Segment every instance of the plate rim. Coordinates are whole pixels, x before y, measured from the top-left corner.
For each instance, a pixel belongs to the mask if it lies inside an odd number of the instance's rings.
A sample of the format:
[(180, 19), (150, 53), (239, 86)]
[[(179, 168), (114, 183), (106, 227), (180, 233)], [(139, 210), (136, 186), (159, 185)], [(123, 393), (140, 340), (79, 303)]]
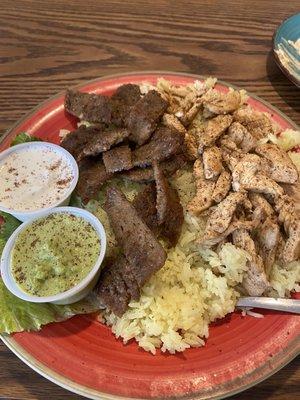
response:
[[(0, 339), (18, 358), (33, 370), (43, 377), (55, 384), (73, 393), (78, 394), (86, 398), (94, 400), (144, 400), (146, 398), (130, 397), (115, 395), (99, 391), (79, 384), (55, 372), (33, 357), (25, 350), (11, 337), (1, 334)], [(300, 347), (297, 352), (297, 344), (300, 343), (299, 337), (293, 340), (289, 345), (289, 347), (284, 349), (273, 357), (273, 362), (275, 357), (277, 358), (282, 354), (289, 354), (282, 363), (278, 363), (278, 365), (270, 371), (260, 376), (262, 377), (252, 382), (241, 386), (223, 395), (221, 394), (215, 396), (205, 397), (201, 396), (201, 392), (194, 393), (176, 397), (157, 397), (151, 399), (168, 399), (221, 400), (242, 392), (253, 387), (267, 379), (276, 373), (288, 364), (300, 354)], [(266, 364), (264, 364), (259, 368), (266, 368)], [(286, 351), (291, 347), (291, 353)], [(247, 375), (251, 376), (253, 371)], [(293, 346), (295, 350), (293, 353)]]
[[(124, 400), (136, 400), (139, 398), (115, 395), (99, 391), (79, 384), (68, 378), (64, 377), (33, 357), (16, 342), (12, 336), (1, 334), (0, 338), (5, 345), (20, 359), (28, 366), (40, 375), (59, 386), (72, 392), (91, 399), (100, 400), (113, 400), (117, 399)], [(289, 345), (276, 354), (272, 359), (272, 363), (276, 365), (270, 369), (262, 372), (261, 377), (248, 384), (242, 385), (236, 383), (237, 388), (230, 391), (225, 394), (214, 395), (204, 398), (212, 400), (222, 399), (242, 392), (252, 387), (273, 375), (290, 362), (300, 353), (300, 337), (296, 337)], [(208, 76), (182, 72), (153, 70), (135, 71), (106, 75), (80, 83), (72, 88), (79, 89), (93, 83), (105, 81), (110, 79), (134, 76), (153, 75), (162, 76), (166, 75), (187, 77), (202, 80), (208, 78)], [(9, 136), (12, 131), (27, 119), (34, 115), (40, 108), (63, 95), (65, 91), (60, 92), (46, 99), (20, 118), (9, 128), (5, 131), (0, 140), (0, 144)], [(278, 114), (285, 120), (295, 129), (299, 130), (299, 126), (290, 118), (276, 107), (260, 97), (247, 90), (247, 94)], [(175, 397), (179, 399), (203, 399), (200, 392)], [(241, 88), (225, 81), (221, 80), (216, 81), (225, 87), (241, 90)], [(267, 362), (259, 367), (266, 369)], [(274, 362), (280, 356), (281, 362)], [(248, 373), (248, 377), (256, 371)], [(282, 362), (282, 355), (285, 355)]]

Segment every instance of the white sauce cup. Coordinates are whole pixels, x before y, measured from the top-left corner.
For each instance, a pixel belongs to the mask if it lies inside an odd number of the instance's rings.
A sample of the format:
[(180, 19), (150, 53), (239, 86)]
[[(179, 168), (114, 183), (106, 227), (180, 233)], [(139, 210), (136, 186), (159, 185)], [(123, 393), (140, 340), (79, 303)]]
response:
[[(44, 213), (33, 219), (22, 224), (16, 229), (8, 240), (5, 246), (2, 254), (0, 263), (1, 269), (1, 275), (4, 283), (8, 290), (16, 296), (26, 301), (38, 303), (71, 304), (82, 299), (93, 289), (97, 282), (101, 271), (101, 267), (106, 251), (106, 234), (103, 225), (94, 215), (87, 211), (76, 207), (59, 207)], [(32, 222), (55, 213), (68, 213), (77, 217), (80, 217), (92, 225), (96, 232), (100, 240), (100, 254), (94, 266), (85, 278), (78, 284), (66, 291), (52, 296), (47, 296), (41, 297), (32, 295), (27, 293), (22, 290), (15, 280), (12, 272), (11, 265), (12, 251), (18, 236), (23, 230), (29, 226)], [(61, 240), (64, 240), (63, 235)]]
[(62, 147), (48, 142), (30, 142), (22, 144), (16, 145), (0, 153), (0, 165), (3, 160), (9, 155), (15, 152), (23, 150), (29, 149), (34, 146), (41, 149), (46, 149), (51, 150), (60, 155), (67, 161), (72, 171), (73, 177), (68, 188), (64, 194), (58, 201), (52, 203), (50, 206), (42, 208), (25, 211), (15, 210), (12, 208), (5, 207), (0, 203), (0, 211), (2, 211), (10, 214), (22, 222), (27, 221), (40, 216), (46, 211), (53, 209), (54, 207), (65, 206), (69, 204), (71, 195), (75, 188), (78, 182), (79, 174), (78, 166), (73, 156), (66, 150)]

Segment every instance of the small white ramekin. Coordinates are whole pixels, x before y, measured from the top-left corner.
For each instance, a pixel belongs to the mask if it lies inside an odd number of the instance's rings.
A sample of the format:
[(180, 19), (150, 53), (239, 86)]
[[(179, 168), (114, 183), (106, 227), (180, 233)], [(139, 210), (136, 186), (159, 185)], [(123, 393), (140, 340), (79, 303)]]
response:
[[(16, 296), (26, 301), (39, 303), (70, 304), (80, 300), (86, 296), (93, 288), (97, 282), (101, 271), (101, 265), (105, 255), (106, 249), (106, 235), (102, 224), (94, 215), (87, 211), (76, 207), (59, 207), (46, 212), (42, 215), (22, 224), (16, 229), (8, 240), (3, 250), (0, 262), (1, 270), (1, 275), (4, 283), (8, 290)], [(11, 268), (11, 262), (12, 250), (18, 235), (34, 221), (55, 213), (68, 213), (81, 218), (90, 223), (98, 234), (100, 241), (100, 254), (94, 266), (86, 277), (78, 284), (67, 291), (51, 296), (47, 296), (41, 297), (28, 294), (22, 290), (14, 279)]]
[(65, 206), (69, 204), (71, 195), (75, 188), (78, 182), (79, 174), (78, 166), (73, 156), (66, 150), (62, 147), (52, 143), (46, 142), (30, 142), (17, 145), (13, 146), (4, 151), (0, 153), (0, 162), (6, 158), (10, 154), (32, 146), (43, 148), (47, 148), (61, 154), (69, 163), (72, 169), (73, 175), (73, 179), (68, 190), (63, 197), (62, 197), (55, 203), (48, 207), (34, 210), (27, 211), (23, 211), (15, 210), (5, 207), (0, 204), (0, 211), (8, 213), (12, 215), (19, 220), (23, 222), (40, 216), (46, 211), (53, 209), (54, 207)]

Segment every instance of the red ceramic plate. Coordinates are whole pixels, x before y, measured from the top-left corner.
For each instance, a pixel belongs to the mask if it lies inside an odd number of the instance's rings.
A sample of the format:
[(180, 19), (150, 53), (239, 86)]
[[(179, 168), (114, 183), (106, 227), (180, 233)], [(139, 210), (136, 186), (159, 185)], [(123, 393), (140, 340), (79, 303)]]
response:
[[(296, 356), (299, 350), (300, 317), (279, 312), (263, 311), (264, 318), (242, 317), (238, 311), (211, 325), (209, 338), (205, 347), (196, 349), (189, 349), (182, 353), (172, 355), (160, 353), (154, 356), (140, 349), (134, 341), (126, 345), (114, 337), (109, 328), (101, 324), (93, 316), (77, 316), (63, 323), (51, 324), (36, 333), (19, 333), (2, 339), (13, 352), (32, 368), (48, 379), (69, 390), (93, 399), (140, 398), (178, 398), (213, 399), (225, 397), (243, 390), (259, 382), (278, 370)], [(26, 131), (45, 140), (59, 143), (59, 129), (71, 129), (75, 127), (76, 121), (64, 113), (63, 93), (41, 105), (31, 114), (18, 123), (6, 136), (0, 145), (0, 151), (5, 149), (15, 135), (22, 131)], [(185, 84), (202, 77), (184, 74), (159, 72), (121, 75), (98, 79), (81, 86), (81, 90), (98, 93), (111, 94), (119, 85), (130, 82), (137, 83), (147, 81), (155, 84), (158, 77), (163, 76), (176, 84)], [(273, 107), (255, 96), (250, 96), (249, 103), (256, 109), (270, 112), (273, 118), (284, 128), (297, 128), (295, 124)], [(226, 91), (230, 85), (222, 82), (216, 87), (222, 91)]]

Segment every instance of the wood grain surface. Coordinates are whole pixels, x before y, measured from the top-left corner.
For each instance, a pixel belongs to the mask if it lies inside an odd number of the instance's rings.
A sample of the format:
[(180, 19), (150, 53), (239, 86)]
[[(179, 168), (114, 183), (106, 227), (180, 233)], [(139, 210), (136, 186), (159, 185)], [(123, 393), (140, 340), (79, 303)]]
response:
[[(137, 1), (94, 0), (38, 1), (0, 0), (0, 134), (5, 132), (14, 123), (39, 103), (50, 96), (71, 86), (102, 75), (139, 70), (169, 70), (214, 76), (240, 86), (262, 97), (279, 108), (297, 123), (300, 124), (300, 91), (288, 81), (275, 64), (271, 50), (273, 33), (277, 25), (288, 16), (300, 11), (299, 0), (284, 1), (280, 0), (182, 1)], [(5, 346), (0, 344), (0, 399), (77, 399), (82, 398), (60, 388), (39, 376), (15, 357)], [(300, 399), (300, 362), (299, 357), (267, 380), (241, 394), (231, 397), (236, 400), (260, 399), (277, 400), (291, 400)]]

